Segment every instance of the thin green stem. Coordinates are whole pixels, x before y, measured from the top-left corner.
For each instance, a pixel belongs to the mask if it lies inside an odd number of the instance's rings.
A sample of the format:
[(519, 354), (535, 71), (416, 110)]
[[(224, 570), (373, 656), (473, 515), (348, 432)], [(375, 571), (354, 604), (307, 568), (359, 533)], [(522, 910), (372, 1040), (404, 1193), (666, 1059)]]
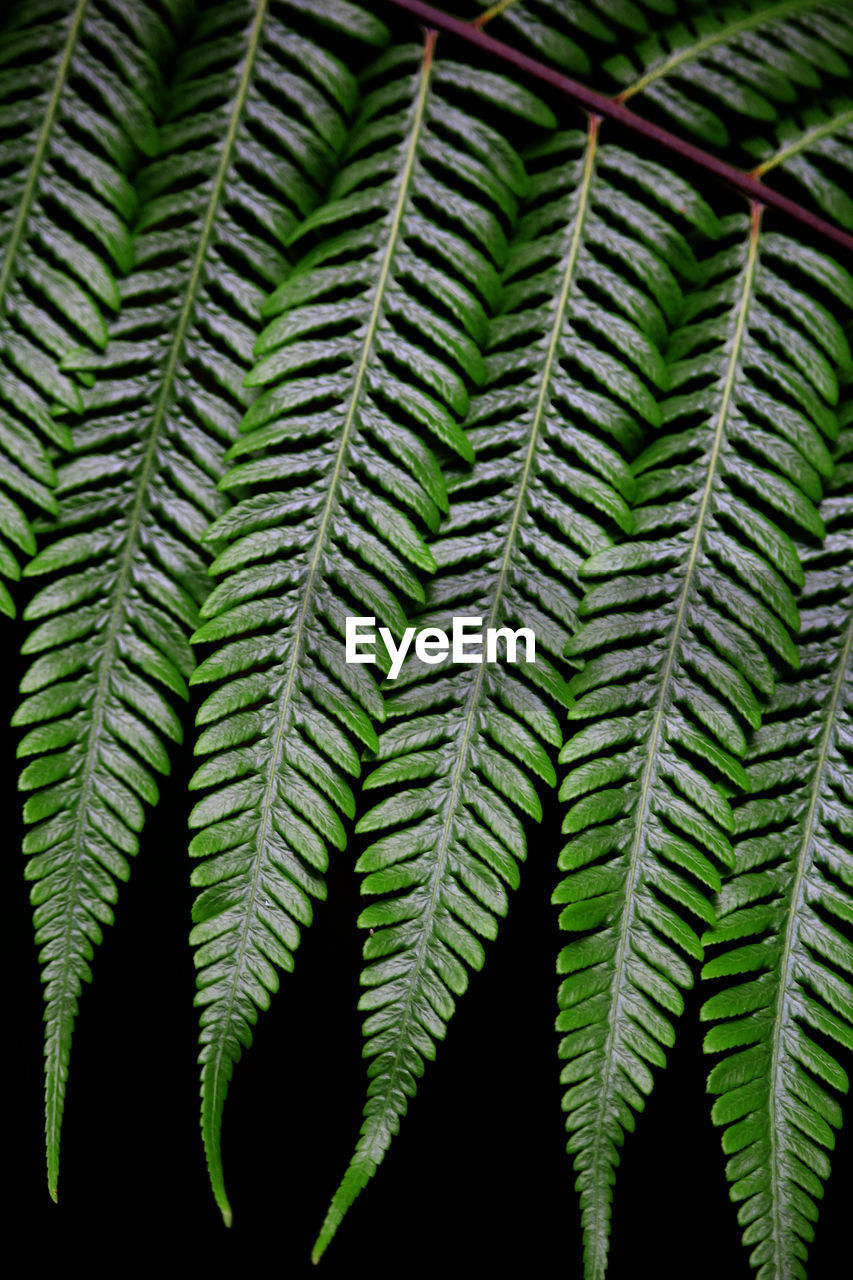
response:
[(499, 16), (515, 3), (517, 0), (500, 0), (494, 4), (473, 20), (471, 25), (475, 27), (482, 28), (490, 21)]
[(760, 8), (743, 18), (715, 29), (692, 43), (676, 50), (651, 68), (615, 97), (616, 102), (623, 103), (644, 90), (650, 85), (667, 76), (680, 67), (741, 34), (767, 22), (777, 21), (791, 13), (815, 7), (815, 0), (784, 0), (767, 8)]
[(804, 131), (798, 138), (778, 149), (775, 153), (752, 170), (750, 175), (760, 180), (766, 173), (783, 164), (823, 139), (832, 135), (853, 122), (853, 106), (827, 120)]

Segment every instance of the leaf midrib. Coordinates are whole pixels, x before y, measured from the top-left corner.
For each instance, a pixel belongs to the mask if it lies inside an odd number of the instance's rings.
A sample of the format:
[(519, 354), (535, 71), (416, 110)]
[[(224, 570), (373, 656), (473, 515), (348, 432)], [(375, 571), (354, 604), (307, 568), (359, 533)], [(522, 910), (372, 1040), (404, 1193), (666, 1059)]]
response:
[[(222, 1023), (223, 1028), (230, 1023), (237, 989), (246, 959), (246, 943), (250, 921), (253, 916), (265, 846), (269, 829), (283, 741), (309, 608), (333, 510), (337, 500), (339, 483), (381, 311), (386, 286), (408, 197), (415, 157), (421, 134), (432, 68), (435, 33), (429, 33), (425, 42), (420, 84), (398, 196), (390, 222), (388, 243), (375, 290), (372, 309), (332, 475), (328, 495), (320, 523), (298, 617), (286, 683), (280, 704), (264, 794), (261, 803), (261, 817), (253, 872), (227, 1005)], [(215, 1115), (225, 1039), (224, 1032), (218, 1039), (217, 1053), (213, 1065), (214, 1093), (210, 1114)]]
[(810, 146), (839, 131), (847, 125), (853, 123), (853, 106), (827, 120), (806, 130), (795, 140), (781, 147), (767, 159), (754, 168), (751, 176), (759, 180), (768, 172), (800, 154)]
[(782, 1248), (783, 1225), (780, 1217), (785, 1177), (780, 1167), (781, 1154), (776, 1131), (777, 1114), (782, 1108), (781, 1101), (786, 1096), (785, 1080), (781, 1079), (782, 1061), (781, 1042), (783, 1031), (789, 1023), (788, 1003), (796, 987), (794, 975), (795, 950), (799, 940), (799, 923), (804, 904), (803, 897), (806, 878), (813, 864), (815, 826), (819, 801), (822, 795), (830, 749), (853, 646), (853, 610), (851, 615), (837, 668), (827, 715), (826, 723), (815, 765), (808, 809), (803, 826), (803, 835), (797, 855), (796, 871), (790, 897), (788, 920), (779, 965), (779, 979), (770, 1067), (771, 1088), (769, 1092), (770, 1136), (771, 1201), (775, 1226), (774, 1247), (777, 1273), (783, 1276), (785, 1257)]
[[(591, 115), (583, 174), (578, 189), (578, 205), (566, 259), (566, 263), (531, 427), (529, 442), (497, 581), (488, 625), (493, 627), (496, 623), (505, 588), (507, 574), (515, 545), (531, 469), (551, 385), (551, 376), (563, 327), (569, 294), (573, 283), (588, 208), (598, 142), (599, 117)], [(450, 835), (459, 802), (459, 794), (486, 670), (485, 663), (480, 663), (468, 696), (468, 709), (459, 747), (447, 804), (445, 821), (438, 845), (439, 850), (420, 940), (400, 1024), (394, 1061), (385, 1095), (386, 1100), (393, 1094), (408, 1026), (411, 1016), (415, 988), (426, 958), (427, 943), (432, 934), (432, 924), (451, 842)], [(365, 1156), (369, 1158), (376, 1139), (375, 1135)], [(384, 1110), (377, 1119), (377, 1128), (385, 1114)]]
[(781, 0), (781, 2), (762, 10), (757, 10), (746, 17), (718, 29), (669, 55), (666, 59), (651, 68), (617, 95), (615, 101), (624, 103), (656, 81), (671, 73), (673, 69), (744, 32), (802, 9), (816, 8), (815, 0)]
[(77, 0), (64, 47), (59, 62), (25, 186), (0, 273), (0, 319), (4, 314), (15, 261), (24, 236), (27, 223), (41, 173), (46, 152), (70, 66), (88, 0)]
[(471, 21), (471, 25), (476, 28), (483, 28), (486, 24), (502, 14), (516, 2), (516, 0), (497, 0), (497, 3), (494, 4)]
[[(761, 208), (753, 205), (748, 254), (731, 352), (709, 461), (705, 486), (698, 510), (695, 531), (661, 681), (660, 693), (652, 722), (636, 813), (635, 835), (629, 857), (624, 906), (614, 967), (615, 999), (610, 1013), (608, 1034), (603, 1051), (605, 1069), (596, 1116), (595, 1136), (593, 1146), (593, 1167), (597, 1174), (605, 1118), (609, 1105), (615, 1056), (614, 1043), (621, 1021), (625, 984), (624, 968), (633, 926), (636, 889), (642, 866), (643, 834), (646, 825), (661, 736), (670, 699), (670, 685), (678, 651), (694, 574), (705, 529), (705, 523), (720, 452), (725, 436), (725, 429), (743, 342), (749, 299), (754, 280), (761, 220)], [(594, 1207), (596, 1216), (601, 1202), (595, 1198)]]
[[(139, 477), (137, 493), (128, 523), (124, 551), (114, 589), (114, 600), (105, 636), (92, 712), (88, 748), (81, 775), (83, 779), (72, 838), (72, 849), (81, 849), (96, 758), (116, 641), (120, 625), (132, 557), (137, 545), (143, 505), (158, 443), (197, 292), (216, 214), (219, 205), (254, 62), (267, 0), (258, 0), (258, 6), (250, 33), (245, 62), (212, 188), (182, 308), (151, 423), (149, 440)], [(63, 1023), (70, 963), (71, 940), (82, 857), (75, 852), (75, 864), (70, 893), (71, 902), (63, 947), (62, 990)], [(49, 1124), (51, 1131), (57, 1127), (58, 1094), (54, 1089), (49, 1106)]]

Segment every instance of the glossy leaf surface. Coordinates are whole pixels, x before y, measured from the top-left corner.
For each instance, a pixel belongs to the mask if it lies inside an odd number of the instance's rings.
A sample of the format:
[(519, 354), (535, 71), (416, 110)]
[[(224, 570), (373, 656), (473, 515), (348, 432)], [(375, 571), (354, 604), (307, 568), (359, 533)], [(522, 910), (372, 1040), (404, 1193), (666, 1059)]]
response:
[[(204, 533), (226, 504), (216, 487), (225, 472), (224, 453), (252, 396), (244, 387), (264, 295), (285, 274), (285, 237), (316, 202), (355, 99), (356, 83), (339, 61), (259, 7), (241, 1), (207, 10), (177, 67), (162, 121), (159, 152), (137, 179), (141, 203), (133, 244), (136, 267), (121, 286), (121, 309), (103, 355), (80, 349), (63, 357), (64, 378), (80, 377), (81, 412), (73, 420), (76, 456), (59, 469), (60, 508), (26, 574), (47, 580), (25, 610), (34, 626), (23, 648), (35, 657), (24, 680), (15, 724), (30, 727), (18, 750), (28, 761), (19, 785), (30, 792), (24, 817), (36, 825), (25, 839), (46, 1000), (46, 1108), (49, 1189), (56, 1194), (59, 1140), (72, 1031), (82, 982), (90, 980), (92, 958), (137, 848), (146, 806), (158, 802), (157, 774), (168, 773), (171, 748), (183, 738), (181, 708), (195, 664), (189, 641), (209, 586)], [(279, 140), (274, 150), (265, 131), (274, 122)]]
[(830, 361), (850, 362), (842, 328), (805, 290), (817, 273), (849, 306), (852, 281), (843, 269), (775, 234), (763, 235), (757, 210), (749, 223), (738, 217), (725, 226), (725, 245), (708, 261), (701, 287), (686, 298), (684, 322), (669, 346), (672, 396), (663, 404), (664, 429), (632, 465), (637, 487), (633, 539), (593, 554), (581, 571), (591, 586), (581, 606), (583, 625), (567, 648), (584, 666), (569, 684), (576, 701), (568, 714), (575, 727), (559, 758), (570, 767), (560, 791), (570, 805), (562, 827), (571, 837), (559, 859), (568, 875), (555, 892), (562, 927), (576, 935), (559, 956), (558, 968), (566, 977), (560, 989), (564, 1102), (585, 1226), (587, 1275), (604, 1275), (613, 1178), (620, 1146), (674, 1039), (673, 1023), (703, 952), (696, 922), (714, 923), (711, 895), (734, 862), (730, 792), (746, 785), (741, 757), (774, 688), (774, 662), (795, 670), (799, 659), (791, 635), (800, 625), (794, 590), (802, 584), (802, 569), (787, 525), (820, 539), (824, 526), (815, 506), (832, 465), (824, 438), (835, 435), (838, 386)]
[(265, 1008), (312, 917), (311, 898), (322, 898), (329, 847), (342, 850), (355, 809), (351, 780), (360, 773), (359, 751), (377, 746), (376, 727), (386, 714), (374, 670), (344, 662), (345, 616), (371, 617), (399, 636), (407, 624), (401, 599), (423, 601), (420, 577), (435, 566), (422, 534), (437, 527), (448, 491), (432, 449), (473, 458), (458, 421), (468, 409), (469, 387), (481, 379), (487, 308), (494, 299), (523, 171), (513, 149), (482, 118), (482, 104), (499, 95), (507, 109), (548, 124), (551, 114), (530, 94), (494, 76), (437, 60), (431, 36), (423, 49), (408, 45), (383, 56), (364, 76), (362, 105), (329, 198), (300, 228), (301, 259), (263, 307), (270, 322), (259, 339), (250, 384), (265, 388), (246, 415), (223, 488), (250, 492), (213, 525), (207, 537), (227, 543), (212, 568), (221, 580), (206, 603), (196, 641), (217, 644), (192, 679), (214, 687), (200, 709), (197, 753), (206, 756), (191, 785), (206, 792), (193, 811), (196, 898), (193, 930), (202, 1018), (203, 1124), (214, 1187), (225, 1216), (229, 1215), (217, 1154), (225, 1090), (259, 1010)]

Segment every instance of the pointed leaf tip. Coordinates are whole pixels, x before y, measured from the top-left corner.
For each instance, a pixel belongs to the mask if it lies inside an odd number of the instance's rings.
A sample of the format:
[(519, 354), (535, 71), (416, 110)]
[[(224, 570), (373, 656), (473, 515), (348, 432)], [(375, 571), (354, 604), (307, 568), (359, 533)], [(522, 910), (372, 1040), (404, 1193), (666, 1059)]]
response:
[(314, 1264), (318, 1263), (336, 1234), (343, 1219), (362, 1190), (367, 1186), (376, 1166), (366, 1166), (356, 1155), (353, 1160), (332, 1200), (312, 1251), (311, 1258)]

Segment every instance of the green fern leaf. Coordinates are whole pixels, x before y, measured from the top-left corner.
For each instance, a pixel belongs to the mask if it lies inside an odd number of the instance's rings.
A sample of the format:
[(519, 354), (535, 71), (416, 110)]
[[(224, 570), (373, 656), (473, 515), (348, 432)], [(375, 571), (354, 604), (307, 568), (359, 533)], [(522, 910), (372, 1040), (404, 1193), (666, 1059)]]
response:
[(749, 146), (752, 155), (759, 160), (753, 172), (755, 176), (764, 179), (768, 173), (778, 170), (780, 176), (792, 180), (804, 195), (826, 215), (848, 229), (853, 229), (853, 201), (848, 193), (853, 172), (853, 99), (847, 97), (834, 103), (831, 112), (821, 107), (812, 107), (803, 113), (801, 119), (784, 119), (776, 130), (775, 146), (769, 148), (765, 140), (753, 140)]
[(565, 4), (565, 0), (541, 0), (534, 5), (518, 0), (476, 0), (484, 11), (474, 20), (479, 27), (489, 23), (489, 34), (577, 74), (584, 74), (592, 69), (602, 51), (609, 52), (619, 40), (648, 34), (650, 17), (660, 23), (661, 15), (672, 16), (677, 8), (675, 0), (586, 0), (582, 3)]
[[(108, 337), (102, 309), (115, 310), (119, 303), (118, 279), (131, 267), (132, 253), (128, 223), (135, 210), (135, 196), (127, 178), (140, 150), (150, 154), (157, 140), (151, 109), (160, 81), (159, 64), (172, 48), (171, 26), (181, 6), (134, 0), (124, 6), (109, 0), (77, 0), (58, 15), (55, 1), (26, 0), (15, 8), (0, 41), (0, 164), (4, 173), (0, 196), (0, 574), (13, 581), (20, 578), (19, 554), (29, 557), (37, 550), (29, 516), (35, 510), (55, 514), (53, 446), (66, 450), (71, 443), (67, 425), (51, 411), (55, 402), (67, 409), (80, 408), (79, 391), (73, 380), (58, 370), (56, 359), (85, 340), (91, 350), (102, 349)], [(0, 581), (0, 611), (13, 616), (16, 610), (7, 586)]]
[(853, 491), (853, 432), (843, 434), (835, 479), (821, 509), (828, 528), (825, 547), (804, 552), (805, 585), (800, 599), (802, 672), (799, 680), (780, 682), (761, 729), (753, 737), (745, 761), (749, 795), (734, 805), (736, 873), (718, 895), (716, 927), (705, 936), (706, 944), (725, 944), (704, 967), (703, 977), (724, 981), (703, 1007), (702, 1017), (716, 1022), (705, 1038), (706, 1051), (725, 1054), (709, 1075), (715, 1123), (726, 1126), (723, 1139), (732, 1199), (740, 1203), (739, 1218), (759, 1280), (804, 1280), (806, 1248), (811, 1239), (841, 1113), (837, 1095), (848, 1091), (848, 1078), (831, 1049), (853, 1050), (853, 948), (843, 932), (853, 921), (851, 746), (853, 742), (853, 529), (850, 498)]
[(518, 667), (413, 663), (389, 690), (385, 714), (395, 723), (379, 736), (378, 765), (364, 787), (393, 786), (391, 794), (361, 818), (356, 830), (383, 833), (360, 857), (364, 894), (397, 893), (365, 908), (358, 923), (369, 931), (360, 1008), (371, 1012), (364, 1025), (370, 1081), (361, 1138), (314, 1249), (315, 1262), (384, 1155), (467, 980), (466, 965), (479, 970), (485, 956), (480, 938), (493, 939), (525, 855), (524, 818), (542, 818), (536, 783), (556, 786), (552, 755), (562, 742), (558, 714), (569, 703), (560, 660), (577, 615), (579, 566), (590, 552), (611, 545), (608, 529), (629, 531), (634, 483), (623, 457), (639, 446), (637, 419), (659, 425), (659, 407), (646, 382), (664, 383), (666, 371), (657, 344), (667, 329), (658, 301), (674, 316), (681, 298), (666, 258), (695, 268), (690, 248), (669, 220), (676, 207), (693, 223), (715, 228), (708, 206), (673, 175), (616, 148), (599, 147), (597, 120), (586, 136), (557, 134), (529, 158), (534, 171), (526, 212), (510, 249), (500, 314), (492, 326), (484, 389), (474, 399), (465, 427), (479, 456), (472, 471), (453, 478), (449, 515), (431, 548), (439, 570), (414, 625), (451, 631), (453, 615), (474, 616), (488, 628), (532, 628), (536, 638), (536, 662)]
[(291, 969), (300, 929), (311, 921), (311, 898), (323, 897), (328, 845), (344, 847), (343, 817), (355, 814), (349, 779), (359, 773), (358, 746), (377, 747), (374, 724), (385, 715), (377, 683), (366, 667), (344, 664), (344, 616), (373, 616), (399, 635), (406, 622), (395, 592), (423, 600), (418, 573), (434, 566), (418, 530), (434, 527), (447, 503), (445, 483), (428, 443), (470, 459), (471, 450), (457, 423), (468, 407), (468, 386), (482, 377), (480, 348), (506, 247), (505, 225), (513, 219), (524, 170), (511, 147), (481, 119), (483, 103), (494, 103), (546, 124), (553, 119), (537, 100), (502, 78), (434, 60), (432, 35), (425, 50), (405, 45), (380, 58), (364, 78), (365, 99), (328, 201), (301, 225), (299, 238), (315, 242), (263, 309), (271, 321), (257, 343), (259, 362), (248, 381), (265, 388), (246, 416), (224, 489), (250, 491), (208, 534), (228, 543), (213, 568), (223, 578), (205, 605), (197, 641), (219, 643), (192, 680), (217, 686), (200, 708), (198, 752), (207, 756), (192, 784), (208, 792), (193, 811), (196, 898), (193, 935), (201, 1015), (203, 1130), (214, 1194), (229, 1221), (219, 1146), (225, 1090), (258, 1014), (278, 986), (277, 969)]
[(713, 147), (728, 146), (732, 117), (759, 127), (771, 125), (819, 88), (824, 98), (847, 85), (853, 53), (853, 12), (839, 4), (818, 4), (813, 0), (747, 0), (737, 5), (698, 5), (670, 27), (656, 31), (629, 52), (616, 55), (603, 68), (620, 88), (618, 100), (626, 102), (641, 94), (642, 110), (654, 109), (669, 124)]
[(81, 391), (84, 413), (75, 429), (76, 455), (59, 470), (60, 508), (45, 545), (24, 572), (48, 580), (28, 605), (24, 616), (36, 624), (23, 648), (36, 657), (22, 683), (23, 699), (13, 723), (30, 727), (18, 750), (29, 761), (19, 785), (35, 793), (26, 802), (25, 819), (37, 824), (25, 839), (46, 1003), (46, 1120), (49, 1188), (56, 1195), (59, 1141), (72, 1032), (82, 982), (90, 980), (90, 962), (137, 847), (146, 805), (158, 801), (157, 775), (169, 772), (169, 748), (183, 736), (179, 707), (195, 664), (189, 644), (209, 583), (203, 534), (225, 505), (216, 487), (225, 470), (223, 458), (252, 394), (243, 388), (264, 295), (285, 274), (284, 238), (320, 197), (316, 184), (331, 165), (357, 91), (354, 80), (336, 58), (249, 2), (209, 8), (178, 64), (159, 156), (138, 178), (142, 202), (135, 239), (136, 268), (121, 286), (122, 307), (103, 355), (81, 350), (65, 356), (63, 367), (96, 381)]
[(789, 633), (800, 623), (792, 588), (802, 584), (802, 569), (785, 524), (820, 538), (824, 528), (815, 506), (832, 463), (820, 433), (835, 434), (836, 364), (850, 359), (839, 324), (805, 291), (816, 278), (850, 305), (853, 279), (832, 261), (775, 234), (763, 235), (757, 209), (748, 226), (740, 216), (726, 224), (727, 245), (709, 262), (703, 288), (686, 299), (685, 323), (670, 346), (673, 397), (662, 406), (666, 429), (635, 462), (634, 540), (594, 554), (582, 571), (594, 584), (580, 607), (584, 623), (567, 650), (586, 664), (572, 680), (574, 733), (560, 757), (571, 766), (561, 793), (572, 801), (563, 825), (570, 838), (559, 863), (569, 874), (555, 892), (562, 928), (586, 935), (570, 941), (559, 957), (563, 1072), (564, 1106), (583, 1213), (587, 1275), (599, 1280), (605, 1273), (612, 1191), (619, 1148), (674, 1038), (672, 1025), (703, 949), (691, 918), (714, 922), (708, 892), (720, 888), (719, 866), (732, 866), (734, 822), (726, 793), (744, 784), (745, 731), (760, 724), (762, 699), (772, 696), (774, 660), (796, 667), (797, 655)]

